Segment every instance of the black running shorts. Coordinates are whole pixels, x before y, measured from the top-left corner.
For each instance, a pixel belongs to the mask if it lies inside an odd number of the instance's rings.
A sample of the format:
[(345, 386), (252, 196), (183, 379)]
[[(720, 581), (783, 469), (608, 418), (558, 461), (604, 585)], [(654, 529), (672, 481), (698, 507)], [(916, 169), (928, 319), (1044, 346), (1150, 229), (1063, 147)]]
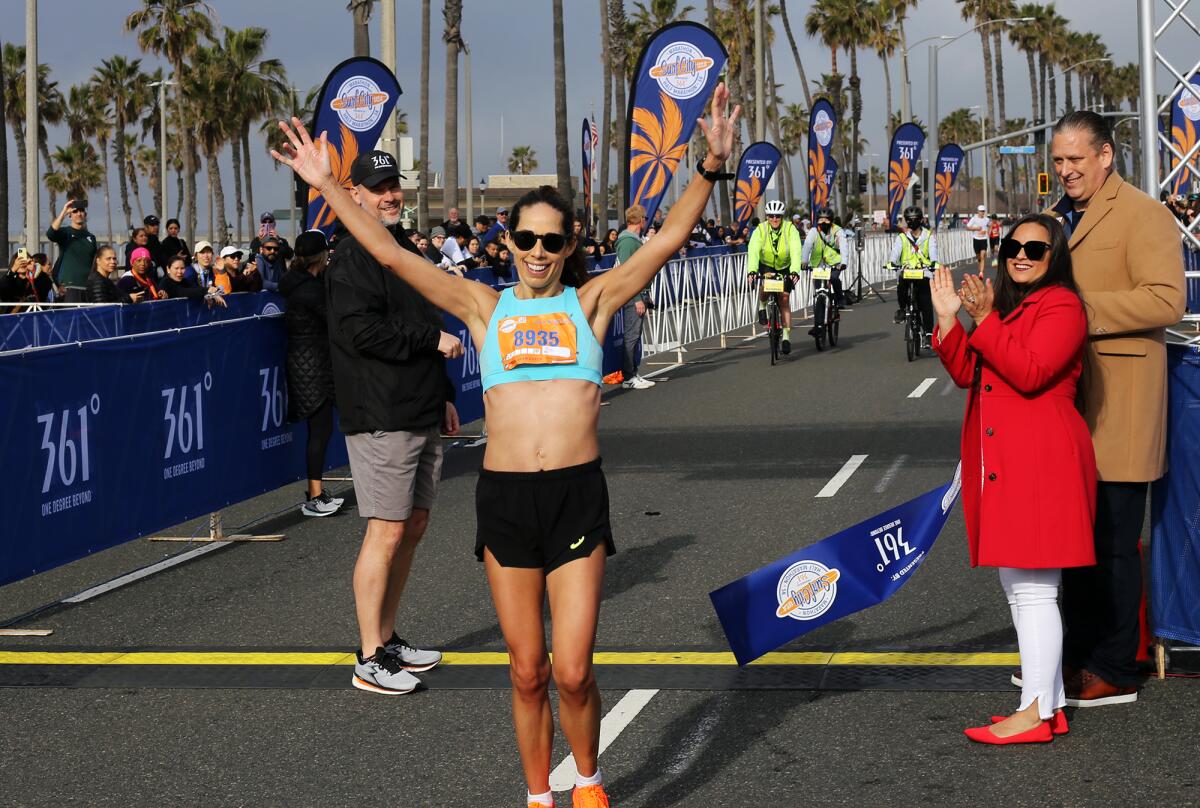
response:
[(975, 237), (973, 240), (973, 247), (975, 255), (978, 256), (987, 252), (989, 248), (989, 242), (987, 238), (980, 239)]
[(609, 498), (600, 458), (585, 464), (540, 472), (503, 472), (481, 469), (476, 490), (477, 536), (475, 551), (478, 560), (483, 561), (486, 546), (502, 567), (540, 568), (548, 573), (570, 561), (589, 556), (599, 543), (605, 543), (607, 556), (615, 553), (609, 517)]

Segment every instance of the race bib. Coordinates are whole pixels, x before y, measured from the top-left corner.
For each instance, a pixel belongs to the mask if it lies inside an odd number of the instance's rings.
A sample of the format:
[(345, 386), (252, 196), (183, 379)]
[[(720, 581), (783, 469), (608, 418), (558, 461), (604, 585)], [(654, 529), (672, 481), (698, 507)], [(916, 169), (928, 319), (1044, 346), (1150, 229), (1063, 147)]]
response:
[(832, 268), (828, 266), (824, 266), (822, 267), (814, 267), (812, 271), (812, 278), (815, 280), (830, 280), (832, 276)]
[(783, 279), (764, 279), (763, 284), (763, 291), (767, 293), (784, 293), (786, 289), (785, 282)]
[(577, 361), (577, 336), (575, 324), (567, 313), (560, 312), (546, 314), (524, 315), (505, 318), (498, 324), (497, 333), (503, 369), (510, 370), (522, 365), (572, 364)]
[(903, 279), (912, 280), (920, 280), (924, 279), (924, 273), (922, 269), (918, 268), (905, 268), (902, 274)]

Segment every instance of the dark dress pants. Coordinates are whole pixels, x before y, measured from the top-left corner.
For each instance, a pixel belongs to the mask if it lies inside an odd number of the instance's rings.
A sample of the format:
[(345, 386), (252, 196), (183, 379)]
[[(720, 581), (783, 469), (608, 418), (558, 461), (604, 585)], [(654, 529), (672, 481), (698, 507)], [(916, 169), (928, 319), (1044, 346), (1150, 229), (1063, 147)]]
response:
[(1138, 544), (1143, 525), (1148, 492), (1148, 482), (1099, 482), (1097, 486), (1097, 508), (1095, 528), (1096, 566), (1063, 569), (1064, 665), (1076, 668), (1085, 668), (1116, 687), (1128, 687), (1140, 684), (1136, 663), (1140, 631), (1139, 613), (1142, 594), (1142, 568)]
[(637, 297), (623, 306), (624, 346), (622, 372), (625, 381), (630, 381), (637, 375), (638, 367), (638, 354), (643, 324), (643, 318), (637, 314), (636, 303), (642, 299)]

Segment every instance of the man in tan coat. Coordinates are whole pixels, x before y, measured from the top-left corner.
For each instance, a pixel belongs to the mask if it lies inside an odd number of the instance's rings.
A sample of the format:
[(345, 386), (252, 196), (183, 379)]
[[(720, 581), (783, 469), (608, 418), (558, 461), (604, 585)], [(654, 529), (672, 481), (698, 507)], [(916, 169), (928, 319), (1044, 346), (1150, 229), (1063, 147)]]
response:
[(1110, 122), (1096, 113), (1083, 111), (1066, 114), (1054, 127), (1052, 158), (1065, 194), (1051, 212), (1062, 221), (1070, 240), (1074, 273), (1089, 316), (1088, 356), (1081, 385), (1099, 469), (1095, 531), (1097, 566), (1063, 570), (1064, 676), (1068, 706), (1085, 707), (1136, 701), (1139, 678), (1136, 668), (1142, 576), (1138, 545), (1144, 518), (1149, 483), (1164, 475), (1167, 402), (1165, 328), (1180, 321), (1186, 301), (1180, 237), (1171, 214), (1152, 198), (1123, 180), (1113, 169), (1115, 146)]

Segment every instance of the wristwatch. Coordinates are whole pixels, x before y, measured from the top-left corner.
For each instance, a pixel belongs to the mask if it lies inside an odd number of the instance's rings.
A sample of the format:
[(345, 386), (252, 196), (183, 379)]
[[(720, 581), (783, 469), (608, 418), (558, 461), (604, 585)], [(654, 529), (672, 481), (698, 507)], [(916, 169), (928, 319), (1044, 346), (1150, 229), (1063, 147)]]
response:
[(705, 169), (703, 163), (703, 157), (697, 164), (697, 169), (701, 176), (707, 180), (715, 183), (722, 180), (730, 180), (734, 179), (736, 175), (734, 173), (726, 172), (710, 171)]

